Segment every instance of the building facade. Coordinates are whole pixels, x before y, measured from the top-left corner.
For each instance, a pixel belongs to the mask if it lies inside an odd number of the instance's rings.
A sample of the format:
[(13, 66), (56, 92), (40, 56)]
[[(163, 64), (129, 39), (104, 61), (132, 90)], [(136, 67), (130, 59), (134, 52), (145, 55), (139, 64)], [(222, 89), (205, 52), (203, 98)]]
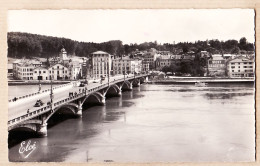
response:
[(255, 67), (254, 61), (253, 59), (249, 59), (242, 56), (241, 56), (234, 59), (228, 61), (227, 64), (227, 73), (229, 77), (254, 77)]
[(144, 63), (148, 63), (149, 64), (149, 68), (150, 70), (155, 69), (156, 54), (157, 53), (152, 52), (148, 52), (143, 55), (143, 59)]
[(38, 67), (34, 69), (33, 70), (33, 80), (49, 80), (49, 72), (47, 68), (43, 67)]
[(49, 80), (68, 80), (70, 77), (69, 71), (67, 67), (66, 67), (61, 64), (56, 64), (48, 68), (49, 74)]
[(98, 79), (102, 77), (106, 77), (111, 74), (112, 62), (112, 58), (113, 56), (105, 52), (101, 51), (97, 51), (93, 53), (90, 56), (91, 69), (92, 69), (91, 73), (88, 73), (92, 79), (93, 78)]
[(138, 59), (130, 59), (129, 57), (125, 57), (123, 58), (113, 59), (113, 63), (112, 61), (113, 67), (113, 75), (124, 74), (128, 74), (141, 73), (142, 71), (142, 60)]
[(42, 63), (34, 60), (19, 60), (13, 63), (13, 76), (15, 79), (28, 80), (33, 80), (33, 72), (34, 68), (39, 67), (43, 64)]
[(212, 58), (208, 60), (208, 75), (211, 76), (225, 76), (226, 74), (226, 60), (221, 56), (212, 56)]

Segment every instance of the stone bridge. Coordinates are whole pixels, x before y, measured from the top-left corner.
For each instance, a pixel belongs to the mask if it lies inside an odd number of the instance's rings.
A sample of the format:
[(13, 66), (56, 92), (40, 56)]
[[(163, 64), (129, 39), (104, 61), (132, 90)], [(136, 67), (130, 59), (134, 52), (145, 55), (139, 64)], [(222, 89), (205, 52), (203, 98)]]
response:
[[(56, 93), (55, 95), (59, 97), (47, 104), (45, 104), (40, 107), (33, 107), (28, 105), (28, 110), (34, 110), (27, 112), (27, 107), (23, 107), (16, 116), (9, 117), (8, 122), (8, 131), (25, 128), (32, 130), (36, 132), (41, 136), (47, 136), (47, 130), (48, 120), (56, 113), (63, 109), (66, 109), (72, 112), (75, 116), (80, 117), (82, 116), (82, 108), (83, 104), (93, 104), (104, 105), (106, 101), (106, 96), (120, 96), (122, 93), (122, 91), (132, 90), (133, 87), (137, 87), (148, 80), (148, 74), (145, 75), (129, 76), (122, 78), (112, 78), (109, 82), (105, 81), (101, 84), (90, 86), (85, 84), (85, 87), (79, 87), (80, 82), (74, 82), (74, 88), (70, 89), (66, 89)], [(79, 90), (78, 93), (71, 93), (74, 89)], [(20, 101), (21, 106), (24, 101)], [(16, 107), (19, 108), (19, 102)]]

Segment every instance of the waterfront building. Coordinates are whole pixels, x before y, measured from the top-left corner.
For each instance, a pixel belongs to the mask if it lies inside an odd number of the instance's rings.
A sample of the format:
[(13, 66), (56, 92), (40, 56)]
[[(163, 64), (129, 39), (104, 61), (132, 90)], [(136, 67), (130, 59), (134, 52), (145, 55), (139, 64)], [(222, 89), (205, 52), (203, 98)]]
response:
[(161, 70), (162, 68), (166, 66), (170, 66), (172, 64), (173, 60), (171, 56), (172, 55), (163, 55), (159, 56), (156, 60), (156, 68), (157, 70)]
[(90, 61), (92, 69), (91, 73), (89, 73), (90, 77), (93, 78), (107, 77), (110, 73), (111, 75), (112, 57), (114, 57), (106, 52), (100, 51), (95, 51), (97, 52), (93, 52), (90, 56)]
[(254, 61), (253, 59), (249, 59), (245, 57), (241, 56), (240, 56), (228, 61), (227, 64), (227, 73), (229, 77), (254, 77), (255, 67)]
[(212, 58), (208, 60), (208, 75), (211, 76), (225, 76), (226, 74), (226, 60), (221, 56), (223, 55), (217, 54), (219, 55), (214, 54), (216, 55), (212, 55)]
[(142, 71), (142, 60), (140, 59), (132, 59), (128, 57), (123, 57), (121, 58), (113, 59), (113, 73), (114, 75), (121, 74), (128, 74), (141, 73)]
[(143, 55), (143, 60), (144, 62), (149, 64), (149, 68), (150, 70), (155, 69), (156, 54), (155, 52), (148, 52)]
[(78, 79), (83, 78), (82, 75), (82, 64), (78, 61), (72, 61), (67, 65), (64, 66), (68, 67), (69, 73), (69, 78), (70, 80), (74, 80)]
[(43, 64), (41, 62), (34, 60), (18, 60), (13, 63), (13, 75), (15, 79), (28, 80), (33, 80), (33, 70), (35, 67), (39, 67)]
[(149, 71), (149, 63), (147, 63), (143, 61), (142, 62), (142, 72), (144, 73), (148, 73)]
[(69, 69), (61, 64), (56, 64), (48, 68), (49, 74), (49, 79), (56, 80), (66, 80), (70, 78)]
[(33, 69), (33, 80), (49, 80), (49, 73), (48, 69), (42, 66), (41, 67), (37, 67)]

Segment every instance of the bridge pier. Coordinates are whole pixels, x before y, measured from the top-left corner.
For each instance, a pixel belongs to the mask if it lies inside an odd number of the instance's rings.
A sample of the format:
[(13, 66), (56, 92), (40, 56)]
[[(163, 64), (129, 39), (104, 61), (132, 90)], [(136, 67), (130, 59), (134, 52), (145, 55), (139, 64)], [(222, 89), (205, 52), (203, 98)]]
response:
[(120, 88), (118, 91), (118, 94), (116, 95), (121, 96), (122, 94), (122, 90)]
[(42, 137), (46, 137), (47, 135), (47, 122), (42, 123), (44, 124), (39, 125), (38, 132), (37, 130), (38, 135)]
[(100, 104), (102, 105), (105, 105), (106, 101), (105, 103), (105, 96), (102, 96), (100, 103), (101, 102)]
[(79, 106), (76, 113), (77, 117), (82, 117), (82, 105), (79, 105)]
[(140, 85), (140, 81), (138, 80), (134, 81), (132, 82), (134, 83), (132, 83), (134, 87), (139, 87)]

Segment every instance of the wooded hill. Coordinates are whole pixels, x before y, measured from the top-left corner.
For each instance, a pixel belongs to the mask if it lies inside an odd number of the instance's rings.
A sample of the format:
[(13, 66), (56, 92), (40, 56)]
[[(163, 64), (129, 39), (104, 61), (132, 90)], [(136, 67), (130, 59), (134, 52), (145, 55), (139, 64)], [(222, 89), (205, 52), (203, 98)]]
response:
[(124, 44), (119, 40), (113, 40), (106, 42), (101, 43), (85, 42), (79, 42), (71, 39), (54, 37), (34, 34), (17, 32), (8, 32), (8, 57), (22, 58), (41, 57), (48, 57), (57, 56), (62, 47), (65, 48), (69, 55), (74, 55), (82, 57), (87, 57), (93, 52), (99, 50), (105, 51), (109, 53), (119, 57), (123, 55), (128, 54), (137, 49), (141, 51), (153, 48), (157, 50), (164, 51), (170, 51), (177, 54), (184, 53), (191, 51), (196, 53), (202, 50), (205, 50), (213, 54), (230, 53), (238, 54), (239, 53), (245, 53), (248, 51), (254, 51), (254, 44), (247, 42), (246, 38), (242, 37), (239, 41), (235, 40), (219, 41), (220, 40), (198, 41), (194, 42), (196, 43), (186, 42), (182, 42), (175, 44), (167, 43), (163, 44), (159, 44), (155, 41), (156, 42), (147, 42), (139, 44)]

